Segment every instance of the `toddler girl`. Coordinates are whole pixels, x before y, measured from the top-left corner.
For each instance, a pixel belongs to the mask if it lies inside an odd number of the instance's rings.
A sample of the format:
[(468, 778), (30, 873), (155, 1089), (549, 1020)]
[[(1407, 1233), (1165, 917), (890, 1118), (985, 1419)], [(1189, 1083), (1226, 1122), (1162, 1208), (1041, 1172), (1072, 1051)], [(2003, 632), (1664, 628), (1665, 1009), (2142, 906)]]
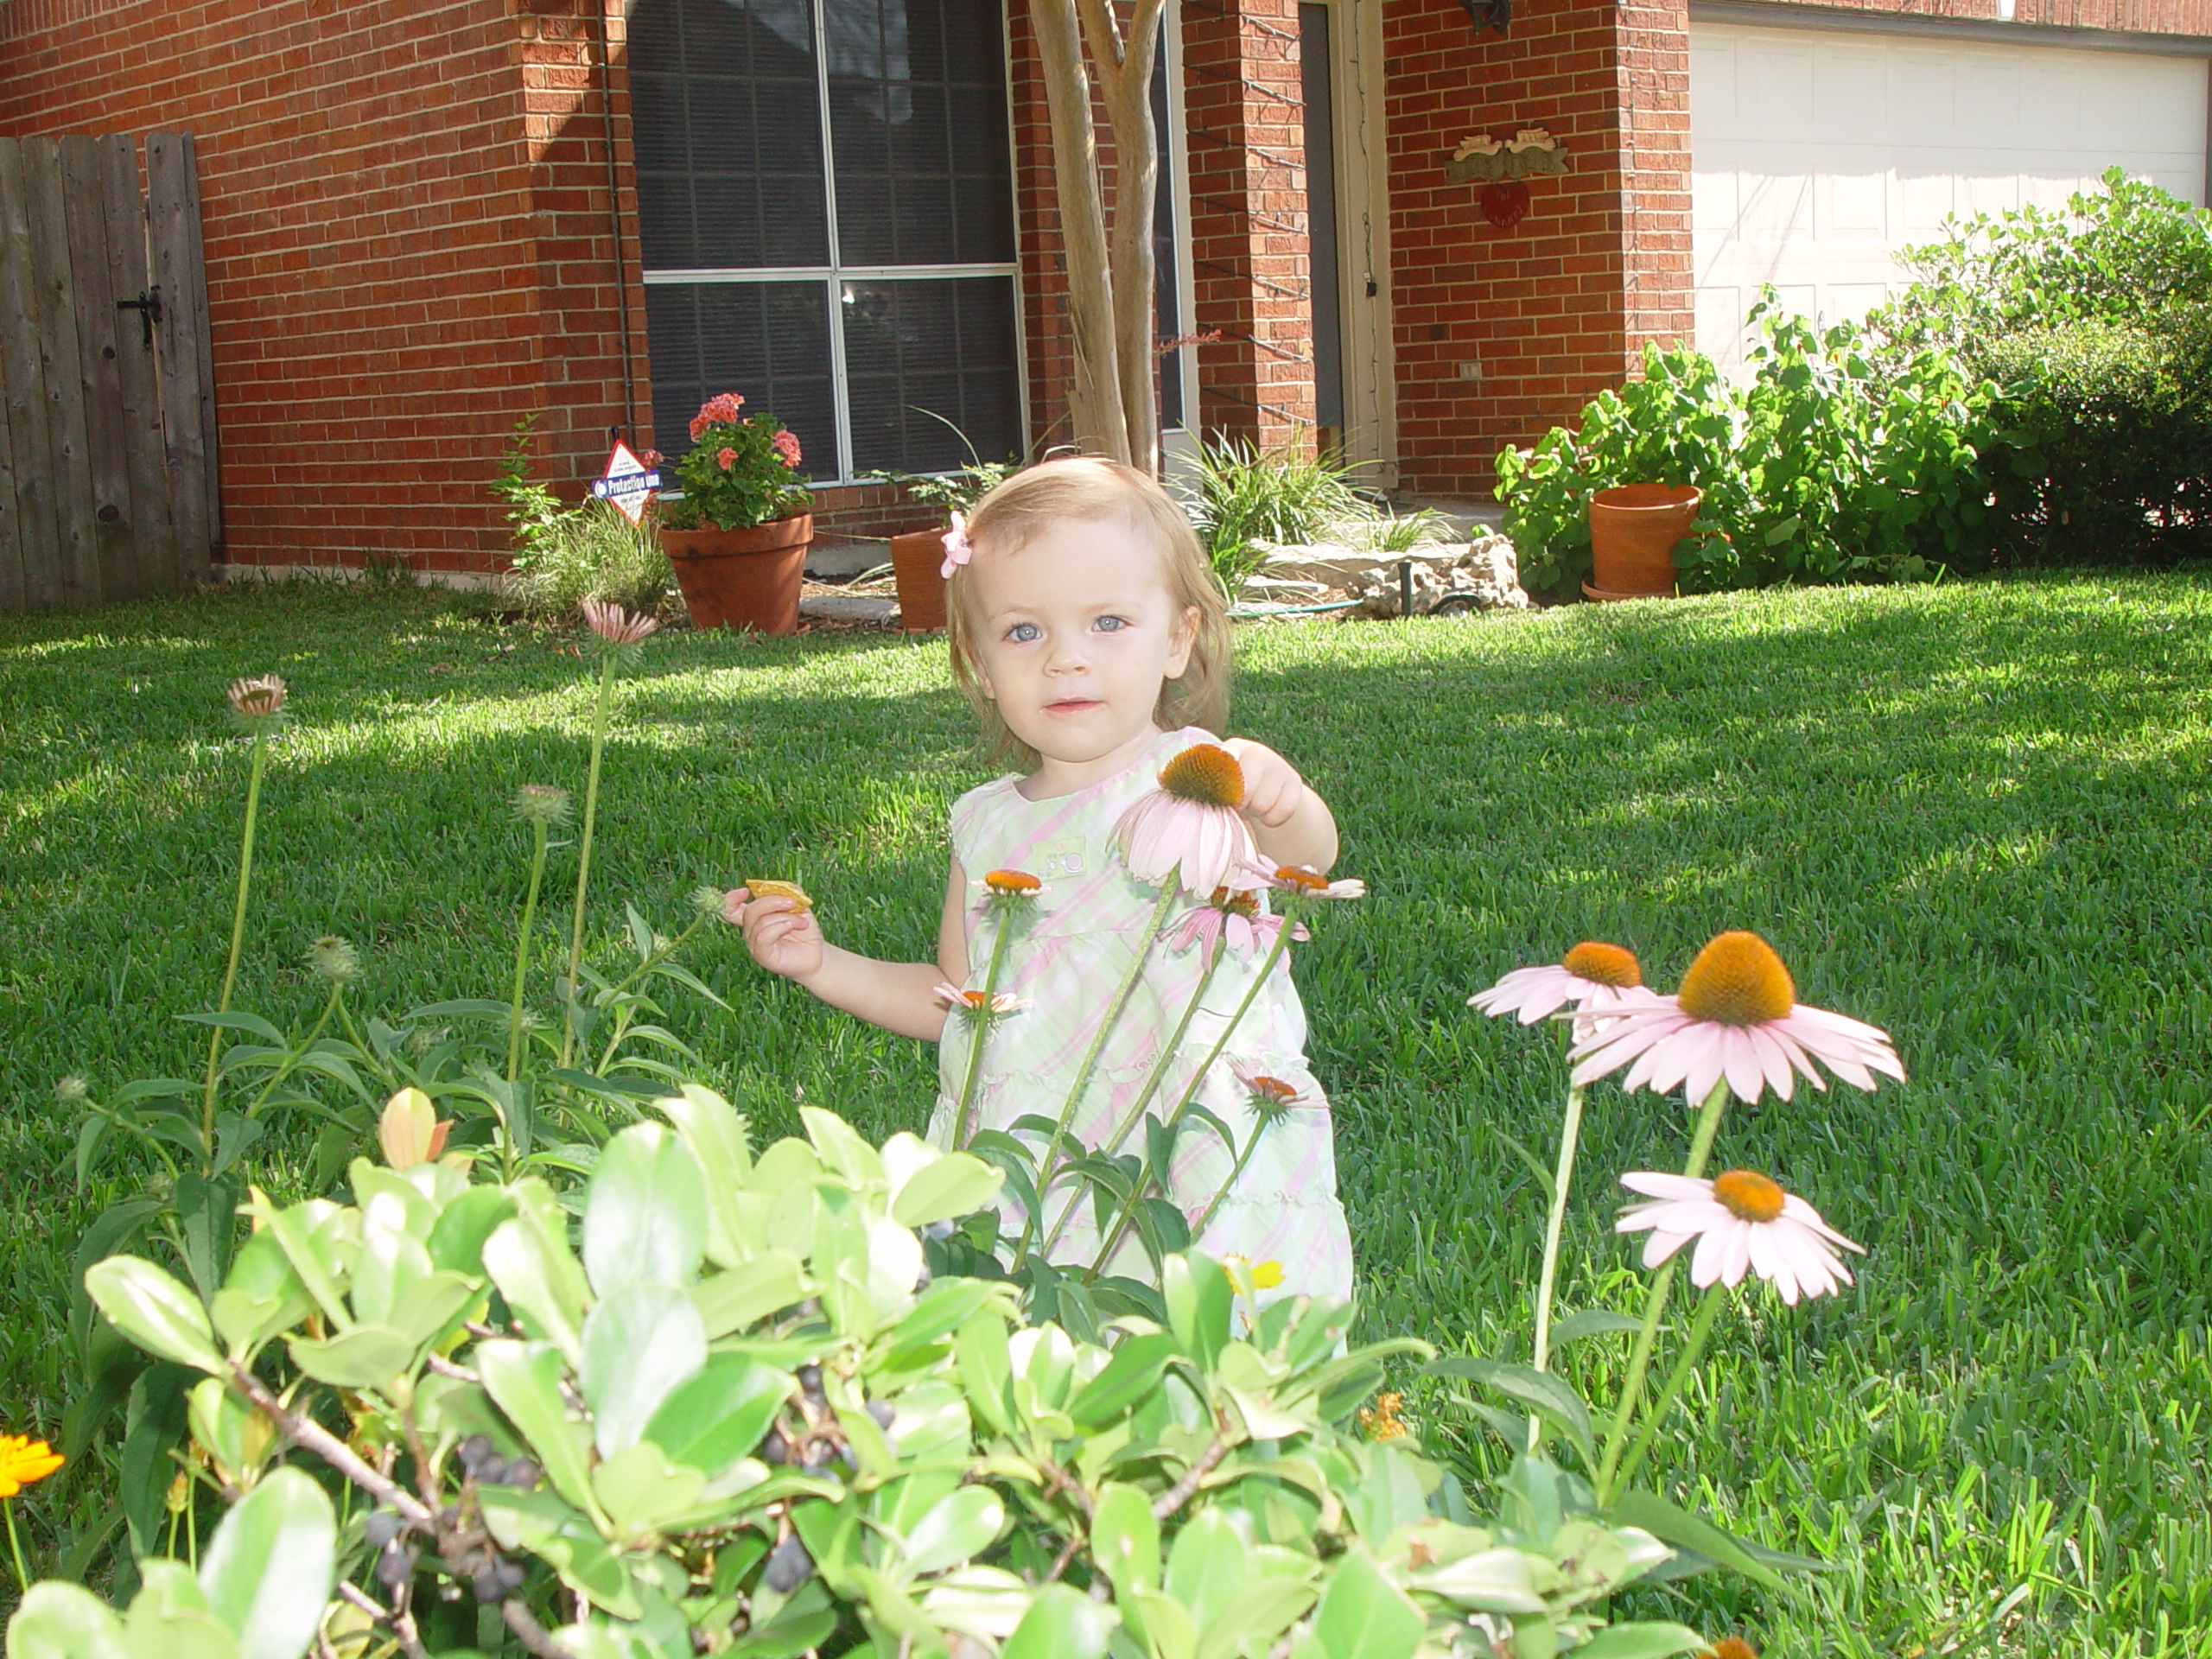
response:
[[(950, 814), (951, 862), (935, 963), (879, 962), (827, 944), (811, 911), (790, 897), (750, 898), (741, 920), (754, 959), (830, 1003), (893, 1032), (940, 1042), (940, 1091), (930, 1138), (950, 1146), (974, 1041), (988, 1031), (967, 1119), (969, 1129), (1010, 1129), (1019, 1118), (1058, 1120), (1137, 952), (1145, 948), (1160, 893), (1132, 877), (1115, 843), (1115, 826), (1172, 759), (1225, 723), (1230, 641), (1223, 601), (1186, 517), (1152, 479), (1123, 465), (1087, 457), (1049, 463), (1017, 474), (984, 497), (967, 525), (947, 537), (951, 665), (995, 747), (1023, 768), (962, 796)], [(1305, 1017), (1284, 957), (1254, 999), (1193, 1099), (1230, 1127), (1233, 1148), (1200, 1118), (1187, 1118), (1163, 1186), (1194, 1228), (1196, 1249), (1282, 1265), (1281, 1293), (1348, 1296), (1352, 1287), (1349, 1236), (1337, 1194), (1329, 1111), (1304, 1059)], [(1211, 929), (1168, 923), (1098, 1052), (1058, 1162), (1112, 1141), (1157, 1071), (1147, 1116), (1170, 1113), (1251, 987), (1265, 955), (1252, 923), (1215, 912)], [(1265, 866), (1330, 867), (1338, 847), (1330, 810), (1285, 760), (1260, 743), (1228, 739), (1243, 782), (1238, 808)], [(1013, 926), (995, 985), (1018, 1005), (990, 1020), (950, 1014), (939, 987), (980, 987), (1001, 920), (979, 878), (1004, 870), (1027, 872), (1045, 885)], [(1102, 1219), (1072, 1179), (1053, 1187), (1039, 1234), (1051, 1260), (1080, 1267), (1097, 1259)], [(1264, 1132), (1224, 1200), (1205, 1215), (1255, 1128), (1250, 1077), (1290, 1084), (1295, 1100)], [(1198, 986), (1211, 948), (1221, 953), (1201, 1006), (1171, 1052), (1163, 1052)], [(1108, 1269), (1149, 1277), (1142, 1249), (1125, 1236)], [(1128, 1129), (1118, 1149), (1143, 1154), (1146, 1135)], [(1024, 1128), (1021, 1135), (1041, 1154), (1049, 1136)]]

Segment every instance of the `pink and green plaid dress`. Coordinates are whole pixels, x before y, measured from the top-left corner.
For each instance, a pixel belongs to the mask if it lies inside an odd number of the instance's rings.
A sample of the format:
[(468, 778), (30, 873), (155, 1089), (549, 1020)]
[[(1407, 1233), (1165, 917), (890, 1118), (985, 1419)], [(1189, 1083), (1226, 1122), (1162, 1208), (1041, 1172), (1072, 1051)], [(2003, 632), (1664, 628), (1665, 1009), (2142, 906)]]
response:
[[(1109, 846), (1113, 827), (1174, 753), (1211, 735), (1192, 728), (1166, 734), (1129, 770), (1067, 796), (1029, 802), (1010, 774), (962, 796), (950, 814), (952, 851), (972, 884), (994, 869), (1025, 870), (1046, 884), (1027, 919), (1017, 924), (996, 987), (1027, 1001), (992, 1023), (969, 1120), (973, 1129), (1007, 1129), (1026, 1116), (1056, 1121), (1134, 953), (1141, 947), (1159, 893), (1134, 880)], [(1281, 1294), (1351, 1295), (1353, 1269), (1347, 1227), (1337, 1194), (1330, 1110), (1303, 1055), (1306, 1024), (1286, 957), (1281, 960), (1195, 1096), (1236, 1135), (1234, 1148), (1201, 1119), (1190, 1119), (1178, 1141), (1167, 1191), (1192, 1226), (1221, 1187), (1255, 1122), (1230, 1061), (1295, 1085), (1301, 1100), (1269, 1128), (1195, 1246), (1211, 1254), (1281, 1263)], [(1174, 1106), (1252, 983), (1264, 950), (1242, 958), (1224, 947), (1201, 1008), (1173, 1054), (1161, 1053), (1204, 972), (1200, 950), (1172, 951), (1169, 943), (1192, 902), (1179, 899), (1128, 1004), (1114, 1026), (1070, 1125), (1071, 1138), (1096, 1151), (1119, 1128), (1156, 1067), (1167, 1067), (1146, 1116), (1163, 1118)], [(1049, 1259), (1088, 1266), (1099, 1252), (1101, 1224), (1088, 1191), (1064, 1182), (1047, 1202)], [(966, 1015), (949, 1018), (940, 1047), (940, 1090), (930, 1139), (949, 1146), (976, 1026)], [(982, 987), (998, 924), (978, 887), (968, 914), (969, 989)], [(1132, 1235), (1117, 1249), (1110, 1270), (1149, 1279), (1147, 1259)], [(1143, 1153), (1141, 1128), (1121, 1142), (1122, 1152)], [(1041, 1154), (1047, 1135), (1024, 1130), (1020, 1135)], [(1006, 1211), (1018, 1230), (1018, 1205)]]

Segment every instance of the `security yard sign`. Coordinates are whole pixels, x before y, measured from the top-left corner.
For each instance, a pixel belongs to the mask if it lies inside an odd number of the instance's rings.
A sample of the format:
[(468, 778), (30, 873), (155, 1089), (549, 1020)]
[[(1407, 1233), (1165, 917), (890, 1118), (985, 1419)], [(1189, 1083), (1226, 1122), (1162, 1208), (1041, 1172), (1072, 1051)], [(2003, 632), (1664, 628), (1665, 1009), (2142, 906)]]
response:
[(661, 486), (661, 474), (657, 468), (649, 468), (626, 444), (617, 440), (606, 465), (605, 475), (592, 481), (591, 493), (611, 502), (634, 524), (639, 523), (647, 501)]

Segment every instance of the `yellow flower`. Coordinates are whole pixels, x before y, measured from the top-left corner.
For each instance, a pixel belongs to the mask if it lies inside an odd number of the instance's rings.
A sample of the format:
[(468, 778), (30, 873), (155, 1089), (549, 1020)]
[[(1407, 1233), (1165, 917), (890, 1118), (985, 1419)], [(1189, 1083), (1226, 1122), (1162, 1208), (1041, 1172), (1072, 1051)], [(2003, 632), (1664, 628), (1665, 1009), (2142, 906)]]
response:
[(42, 1440), (33, 1441), (21, 1435), (0, 1436), (0, 1498), (13, 1498), (23, 1487), (37, 1483), (63, 1465), (64, 1459)]
[(1243, 1255), (1232, 1254), (1224, 1258), (1222, 1264), (1233, 1286), (1236, 1281), (1238, 1268), (1249, 1271), (1251, 1282), (1255, 1290), (1271, 1289), (1280, 1286), (1284, 1281), (1284, 1270), (1280, 1262), (1273, 1259), (1254, 1263)]
[(1376, 1407), (1372, 1408), (1362, 1408), (1358, 1413), (1359, 1422), (1371, 1441), (1382, 1441), (1402, 1437), (1408, 1433), (1407, 1427), (1398, 1415), (1402, 1403), (1401, 1394), (1394, 1391), (1387, 1391), (1377, 1395)]

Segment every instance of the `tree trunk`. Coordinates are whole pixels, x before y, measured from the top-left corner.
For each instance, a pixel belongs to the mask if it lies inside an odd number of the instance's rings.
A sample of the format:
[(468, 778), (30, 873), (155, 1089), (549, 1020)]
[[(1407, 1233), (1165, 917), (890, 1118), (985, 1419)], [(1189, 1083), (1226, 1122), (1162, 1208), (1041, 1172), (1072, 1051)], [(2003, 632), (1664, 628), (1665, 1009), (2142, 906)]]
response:
[(1116, 335), (1116, 310), (1104, 221), (1091, 99), (1075, 0), (1030, 0), (1047, 94), (1056, 187), (1069, 284), (1069, 315), (1075, 359), (1069, 409), (1077, 442), (1084, 450), (1129, 462), (1129, 422), (1124, 408)]
[(1109, 245), (1117, 373), (1130, 464), (1156, 474), (1159, 462), (1154, 340), (1155, 283), (1153, 232), (1157, 187), (1157, 139), (1149, 94), (1160, 33), (1160, 0), (1136, 0), (1126, 37), (1118, 28), (1111, 0), (1081, 0), (1083, 20), (1092, 60), (1096, 61), (1115, 149), (1115, 207)]

